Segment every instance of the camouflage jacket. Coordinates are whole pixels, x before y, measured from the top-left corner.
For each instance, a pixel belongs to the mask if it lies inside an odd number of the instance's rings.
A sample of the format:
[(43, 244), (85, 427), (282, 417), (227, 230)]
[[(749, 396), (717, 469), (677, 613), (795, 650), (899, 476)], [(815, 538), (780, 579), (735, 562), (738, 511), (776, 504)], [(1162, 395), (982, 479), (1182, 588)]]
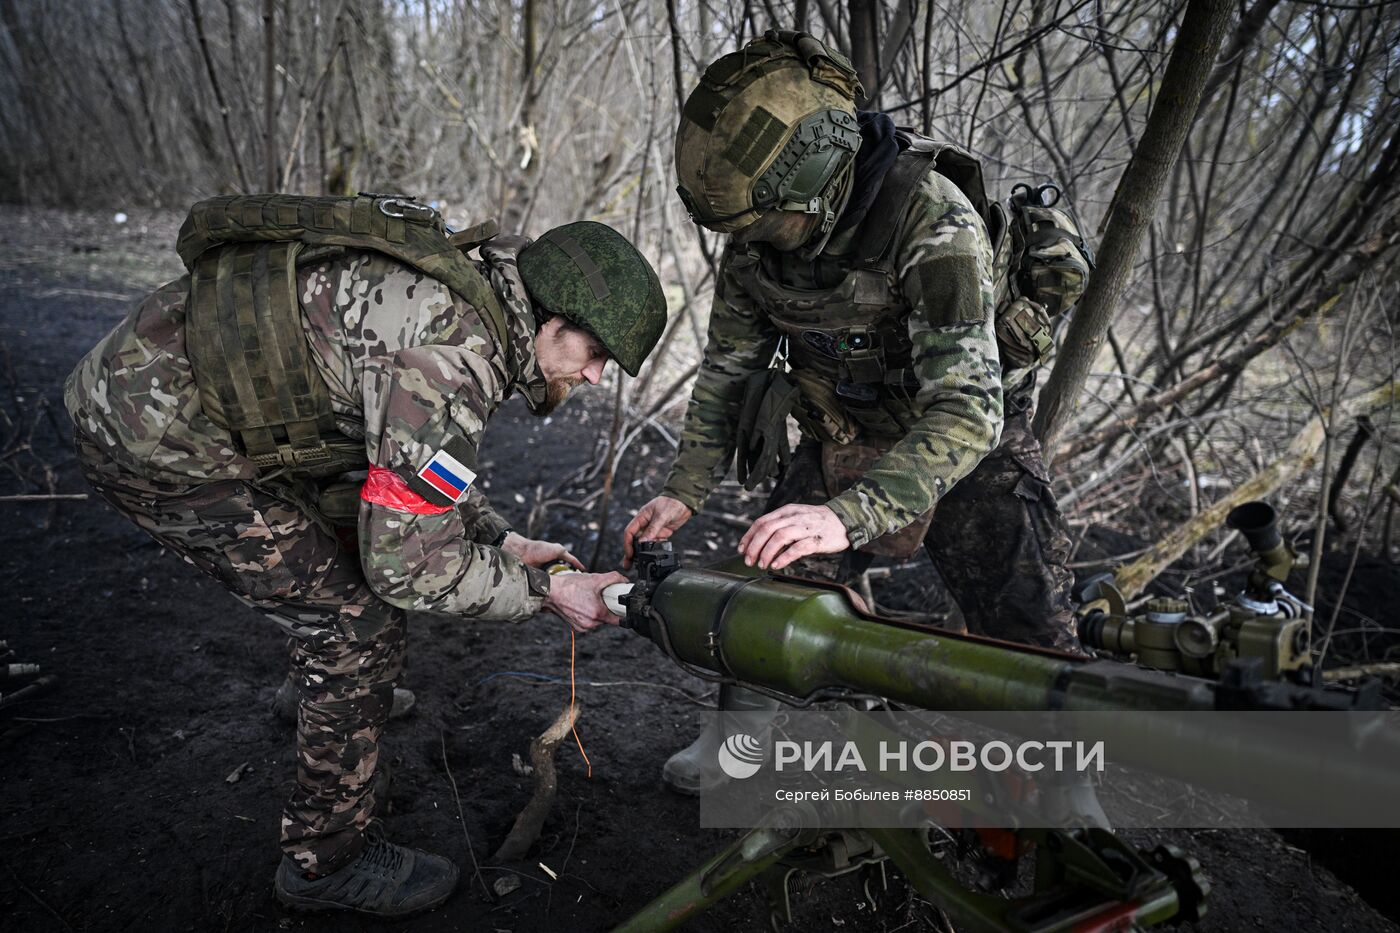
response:
[[(907, 324), (918, 387), (910, 405), (911, 421), (903, 435), (861, 480), (828, 502), (845, 525), (852, 547), (859, 547), (886, 533), (900, 530), (930, 508), (998, 443), (1003, 414), (1003, 374), (995, 337), (992, 247), (983, 221), (955, 184), (932, 171), (918, 184), (893, 241), (892, 256), (899, 298), (908, 307)], [(688, 407), (678, 454), (663, 492), (698, 510), (732, 457), (735, 425), (747, 377), (769, 366), (781, 336), (756, 296), (731, 244), (722, 261), (701, 366)], [(814, 290), (848, 270), (859, 226), (831, 240), (814, 265), (788, 253), (771, 256), (785, 287)], [(1025, 372), (1006, 374), (1008, 387)]]
[[(491, 413), (515, 390), (538, 405), (546, 385), (534, 357), (534, 320), (510, 252), (494, 251), (483, 267), (505, 310), (512, 338), (506, 347), (497, 346), (476, 310), (439, 282), (376, 252), (348, 251), (341, 257), (298, 269), (298, 289), (308, 345), (330, 392), (340, 431), (364, 440), (369, 463), (408, 480), (446, 445), (465, 442), (475, 451)], [(144, 478), (173, 485), (228, 480), (261, 483), (254, 465), (237, 451), (228, 432), (205, 417), (183, 340), (188, 277), (169, 283), (146, 299), (79, 363), (65, 385), (65, 403), (78, 429), (125, 470)], [(550, 584), (547, 575), (494, 546), (510, 527), (473, 485), (461, 506), (438, 514), (417, 514), (361, 501), (359, 518), (360, 553), (367, 579), (382, 599), (404, 608), (520, 622), (537, 613)]]

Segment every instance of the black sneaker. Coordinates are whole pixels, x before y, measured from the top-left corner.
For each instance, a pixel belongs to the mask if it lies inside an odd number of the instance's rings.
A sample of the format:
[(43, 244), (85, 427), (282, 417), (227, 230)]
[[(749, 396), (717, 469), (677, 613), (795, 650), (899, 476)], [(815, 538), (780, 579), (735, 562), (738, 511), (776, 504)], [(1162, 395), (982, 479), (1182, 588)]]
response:
[[(295, 725), (297, 719), (298, 703), (297, 691), (290, 677), (282, 682), (269, 705), (271, 711), (275, 718), (284, 723)], [(393, 699), (389, 716), (390, 720), (404, 717), (416, 704), (416, 696), (410, 689), (395, 687), (393, 693)]]
[(309, 880), (291, 858), (283, 858), (277, 872), (274, 889), (278, 901), (291, 908), (310, 911), (346, 910), (381, 917), (402, 917), (439, 906), (450, 897), (458, 881), (459, 869), (448, 859), (387, 841), (376, 823), (365, 832), (367, 846), (355, 860), (331, 874)]

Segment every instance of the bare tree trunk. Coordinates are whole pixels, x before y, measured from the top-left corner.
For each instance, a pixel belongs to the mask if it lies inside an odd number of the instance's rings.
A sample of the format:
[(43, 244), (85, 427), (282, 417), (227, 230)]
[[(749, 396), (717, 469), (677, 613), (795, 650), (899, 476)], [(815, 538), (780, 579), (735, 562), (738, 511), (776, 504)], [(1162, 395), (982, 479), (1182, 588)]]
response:
[(1129, 278), (1133, 264), (1163, 188), (1187, 138), (1226, 31), (1233, 6), (1228, 0), (1190, 0), (1156, 101), (1143, 136), (1115, 192), (1097, 267), (1071, 322), (1057, 362), (1045, 387), (1034, 427), (1049, 460), (1053, 458), (1054, 443), (1076, 409), (1078, 395), (1103, 342)]
[(126, 54), (130, 70), (135, 79), (138, 91), (138, 95), (149, 138), (149, 149), (155, 168), (159, 171), (163, 171), (167, 161), (157, 129), (151, 106), (151, 99), (143, 73), (143, 63), (132, 42), (126, 24), (124, 12), (124, 0), (119, 0), (115, 5), (116, 21), (121, 42)]
[(275, 17), (275, 0), (263, 0), (264, 54), (264, 186), (266, 191), (275, 192), (279, 189), (278, 178), (276, 136), (275, 78), (276, 44)]
[(204, 65), (219, 109), (225, 136), (234, 162), (239, 185), (242, 191), (248, 192), (249, 186), (239, 150), (230, 123), (229, 109), (216, 73), (212, 56), (208, 45), (198, 0), (188, 0)]
[(523, 0), (521, 35), (521, 89), (522, 99), (518, 127), (515, 134), (520, 148), (520, 158), (512, 170), (507, 168), (507, 175), (514, 176), (506, 192), (507, 201), (503, 214), (503, 229), (510, 232), (520, 232), (529, 206), (527, 202), (532, 188), (531, 180), (538, 172), (540, 154), (533, 122), (536, 102), (537, 38), (537, 0)]
[(806, 31), (809, 14), (809, 0), (796, 0), (794, 7), (793, 22), (794, 29), (798, 31)]
[(850, 32), (850, 47), (851, 59), (865, 93), (856, 101), (858, 108), (867, 108), (876, 100), (879, 81), (879, 0), (849, 0)]
[(895, 72), (895, 64), (901, 50), (912, 34), (915, 12), (915, 0), (900, 0), (890, 24), (884, 43), (884, 47), (879, 56), (875, 87), (866, 89), (870, 97), (878, 97), (882, 87)]

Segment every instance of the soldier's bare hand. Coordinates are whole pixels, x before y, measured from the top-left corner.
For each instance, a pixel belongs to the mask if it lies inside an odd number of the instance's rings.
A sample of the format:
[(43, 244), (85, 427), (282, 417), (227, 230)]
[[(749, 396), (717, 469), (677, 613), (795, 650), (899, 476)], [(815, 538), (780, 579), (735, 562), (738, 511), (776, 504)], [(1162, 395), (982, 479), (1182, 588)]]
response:
[(834, 512), (825, 505), (817, 506), (790, 504), (763, 515), (753, 524), (740, 541), (738, 548), (747, 565), (769, 570), (780, 570), (800, 558), (815, 554), (839, 553), (851, 547), (846, 528)]
[(624, 558), (623, 563), (624, 568), (631, 568), (636, 541), (663, 541), (668, 539), (694, 515), (693, 511), (679, 500), (665, 496), (657, 496), (642, 508), (624, 530), (623, 535)]
[(618, 625), (621, 619), (609, 612), (602, 600), (601, 594), (603, 589), (612, 584), (628, 582), (626, 577), (616, 571), (603, 574), (560, 574), (552, 577), (550, 591), (543, 605), (544, 609), (564, 619), (576, 633), (589, 632), (605, 624)]
[(562, 544), (527, 538), (514, 532), (509, 532), (500, 548), (515, 556), (529, 566), (539, 567), (555, 560), (563, 560), (579, 570), (586, 570), (585, 565)]

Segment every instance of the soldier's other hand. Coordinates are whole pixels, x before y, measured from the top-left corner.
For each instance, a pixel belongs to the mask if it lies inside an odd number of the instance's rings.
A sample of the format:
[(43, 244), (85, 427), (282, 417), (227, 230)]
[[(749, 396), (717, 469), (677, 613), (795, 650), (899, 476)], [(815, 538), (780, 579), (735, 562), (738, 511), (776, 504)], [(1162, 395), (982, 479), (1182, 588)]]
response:
[(552, 577), (550, 591), (543, 604), (543, 609), (561, 617), (576, 633), (586, 633), (606, 624), (617, 625), (622, 620), (608, 610), (602, 600), (601, 594), (603, 589), (612, 584), (629, 582), (619, 571), (601, 574), (560, 574)]
[(530, 566), (538, 567), (555, 560), (563, 560), (578, 570), (586, 570), (584, 564), (561, 544), (527, 538), (514, 532), (509, 532), (501, 545), (501, 549), (517, 557), (524, 563)]
[(636, 517), (622, 531), (622, 566), (628, 568), (632, 566), (632, 556), (636, 549), (638, 541), (664, 541), (672, 535), (695, 514), (683, 501), (666, 496), (657, 496), (641, 508)]
[(850, 543), (845, 526), (831, 509), (824, 505), (817, 506), (789, 504), (759, 517), (739, 542), (738, 550), (748, 566), (757, 566), (765, 570), (779, 570), (803, 557), (815, 554), (839, 553), (850, 548)]

